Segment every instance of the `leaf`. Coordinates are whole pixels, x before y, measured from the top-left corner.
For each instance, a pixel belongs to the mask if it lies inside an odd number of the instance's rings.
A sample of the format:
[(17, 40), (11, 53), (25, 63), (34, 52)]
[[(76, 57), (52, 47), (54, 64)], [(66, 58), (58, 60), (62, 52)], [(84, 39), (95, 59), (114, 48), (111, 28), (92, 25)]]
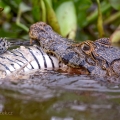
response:
[(72, 1), (67, 1), (69, 2), (65, 2), (60, 5), (56, 10), (56, 15), (59, 23), (62, 36), (65, 37), (69, 36), (69, 38), (74, 39), (75, 37), (77, 25), (77, 18), (76, 14), (75, 7)]
[(76, 0), (74, 1), (77, 15), (77, 21), (79, 26), (82, 27), (86, 26), (87, 22), (86, 17), (87, 19), (87, 11), (89, 7), (90, 7), (92, 3), (91, 0)]
[(60, 34), (60, 26), (59, 26), (57, 18), (55, 13), (52, 7), (49, 3), (48, 0), (44, 0), (45, 5), (46, 7), (46, 11), (47, 21), (50, 26), (51, 24), (51, 26), (56, 32)]
[(112, 43), (116, 43), (120, 42), (120, 24), (117, 29), (115, 31), (110, 37), (110, 40)]
[(19, 6), (19, 7), (21, 11), (22, 12), (26, 12), (31, 10), (31, 7), (27, 6), (25, 3), (21, 2)]
[(40, 12), (41, 14), (40, 7), (40, 1), (42, 0), (32, 0), (32, 6), (33, 4), (32, 9), (32, 15), (35, 22), (40, 20), (41, 15)]
[(80, 10), (77, 12), (82, 11), (88, 9), (92, 3), (91, 0), (75, 0), (74, 2), (77, 10)]
[[(22, 1), (23, 0), (3, 0), (3, 1), (5, 4), (10, 6), (12, 8), (10, 9), (17, 10), (19, 6), (19, 5)], [(17, 11), (16, 10), (16, 12), (17, 12)]]
[(97, 26), (100, 38), (101, 37), (103, 37), (104, 33), (103, 22), (102, 18), (102, 14), (101, 10), (100, 1), (99, 0), (95, 0), (97, 1), (98, 9), (98, 17)]
[(47, 0), (48, 4), (52, 7), (52, 0)]
[(87, 19), (87, 15), (86, 12), (80, 12), (77, 16), (78, 20), (77, 21), (79, 26), (82, 28), (85, 26), (86, 26), (87, 22), (86, 17)]
[(43, 0), (39, 1), (41, 2), (41, 6), (42, 14), (41, 18), (43, 22), (46, 22), (46, 11), (45, 4)]
[(117, 10), (120, 10), (120, 0), (109, 0), (112, 7)]
[[(98, 17), (98, 10), (96, 9), (95, 8), (94, 12), (93, 12), (88, 16), (86, 18), (87, 23), (86, 26), (94, 22), (94, 20), (95, 22)], [(110, 9), (111, 11), (111, 7), (110, 3), (109, 3), (105, 1), (104, 0), (101, 4), (101, 10), (102, 14), (104, 14), (111, 12)], [(112, 13), (110, 13), (110, 14), (111, 14)]]

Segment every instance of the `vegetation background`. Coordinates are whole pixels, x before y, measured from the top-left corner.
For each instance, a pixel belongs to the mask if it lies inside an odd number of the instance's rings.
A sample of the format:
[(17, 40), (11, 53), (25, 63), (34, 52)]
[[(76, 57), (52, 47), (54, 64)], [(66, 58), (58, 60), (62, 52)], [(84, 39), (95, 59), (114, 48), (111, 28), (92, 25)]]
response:
[(0, 8), (4, 8), (3, 12), (1, 9), (0, 18), (0, 37), (14, 38), (16, 39), (20, 38), (25, 39), (29, 39), (29, 38), (28, 34), (30, 25), (38, 21), (43, 21), (52, 26), (53, 29), (64, 37), (70, 38), (73, 39), (80, 41), (86, 40), (88, 39), (93, 40), (97, 39), (101, 37), (110, 37), (112, 34), (112, 38), (114, 38), (112, 33), (114, 32), (115, 36), (119, 36), (113, 40), (114, 42), (119, 41), (120, 35), (119, 27), (120, 21), (120, 0), (0, 0)]

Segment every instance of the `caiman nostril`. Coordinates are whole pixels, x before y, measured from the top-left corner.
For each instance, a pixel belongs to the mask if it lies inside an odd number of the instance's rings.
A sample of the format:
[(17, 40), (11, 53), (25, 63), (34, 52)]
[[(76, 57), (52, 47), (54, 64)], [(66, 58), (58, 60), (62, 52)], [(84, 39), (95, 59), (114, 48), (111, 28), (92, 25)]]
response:
[(87, 68), (90, 73), (92, 73), (92, 71), (96, 68), (93, 66), (91, 66)]
[(86, 62), (85, 60), (82, 60), (80, 64), (80, 66), (84, 67), (84, 66)]

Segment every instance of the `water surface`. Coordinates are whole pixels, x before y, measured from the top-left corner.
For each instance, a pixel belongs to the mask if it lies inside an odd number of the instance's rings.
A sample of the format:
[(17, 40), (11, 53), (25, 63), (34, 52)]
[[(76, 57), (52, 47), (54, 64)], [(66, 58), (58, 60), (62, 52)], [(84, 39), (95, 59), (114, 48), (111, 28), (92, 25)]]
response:
[(33, 72), (30, 77), (27, 78), (29, 79), (23, 79), (13, 80), (8, 78), (4, 80), (1, 80), (0, 85), (0, 109), (1, 113), (0, 115), (0, 119), (19, 120), (74, 120), (111, 120), (116, 119), (114, 120), (119, 120), (120, 116), (120, 89), (119, 78), (115, 80), (108, 78), (104, 78), (96, 76), (84, 75), (71, 75), (63, 73), (59, 73), (54, 71), (36, 71), (38, 72)]

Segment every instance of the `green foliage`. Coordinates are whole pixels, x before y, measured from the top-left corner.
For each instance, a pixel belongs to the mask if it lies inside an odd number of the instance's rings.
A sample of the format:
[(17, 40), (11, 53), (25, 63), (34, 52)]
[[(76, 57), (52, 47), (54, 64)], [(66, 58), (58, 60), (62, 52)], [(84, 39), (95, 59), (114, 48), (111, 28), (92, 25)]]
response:
[(32, 0), (32, 14), (34, 21), (39, 21), (40, 19), (41, 14), (40, 13), (40, 4), (39, 0)]
[[(68, 37), (74, 39), (75, 35), (77, 40), (96, 39), (102, 36), (103, 34), (102, 32), (104, 31), (104, 37), (109, 37), (115, 30), (119, 25), (120, 24), (119, 20), (120, 16), (120, 4), (119, 0), (106, 0), (108, 1), (100, 0), (100, 4), (97, 4), (97, 0), (23, 0), (0, 0), (0, 28), (1, 26), (0, 32), (0, 36), (2, 37), (17, 38), (27, 38), (28, 40), (28, 33), (30, 25), (38, 21), (43, 21), (52, 26), (53, 29), (60, 34), (65, 37)], [(5, 9), (2, 11), (1, 7)], [(70, 6), (70, 2), (71, 4), (72, 2), (71, 7)]]
[(61, 35), (64, 37), (66, 37), (74, 39), (75, 37), (77, 25), (77, 19), (75, 7), (73, 2), (72, 1), (68, 1), (66, 2), (62, 2), (64, 3), (60, 4), (56, 10), (56, 13), (57, 19), (61, 29)]
[(86, 26), (87, 22), (86, 17), (87, 19), (88, 12), (87, 11), (90, 7), (92, 4), (91, 0), (75, 0), (74, 4), (75, 3), (76, 10), (77, 12), (77, 16), (78, 24), (81, 28), (82, 27)]
[(51, 24), (51, 26), (54, 30), (60, 34), (60, 27), (58, 23), (58, 20), (57, 20), (55, 12), (52, 7), (50, 3), (51, 2), (47, 2), (50, 0), (44, 0), (44, 2), (46, 6), (46, 12), (47, 20), (49, 24), (50, 26)]
[(120, 10), (120, 0), (109, 0), (112, 7), (117, 10)]
[(101, 38), (104, 34), (103, 24), (102, 15), (101, 11), (100, 2), (99, 0), (95, 0), (97, 1), (98, 9), (98, 20), (97, 25), (99, 33), (99, 35)]

